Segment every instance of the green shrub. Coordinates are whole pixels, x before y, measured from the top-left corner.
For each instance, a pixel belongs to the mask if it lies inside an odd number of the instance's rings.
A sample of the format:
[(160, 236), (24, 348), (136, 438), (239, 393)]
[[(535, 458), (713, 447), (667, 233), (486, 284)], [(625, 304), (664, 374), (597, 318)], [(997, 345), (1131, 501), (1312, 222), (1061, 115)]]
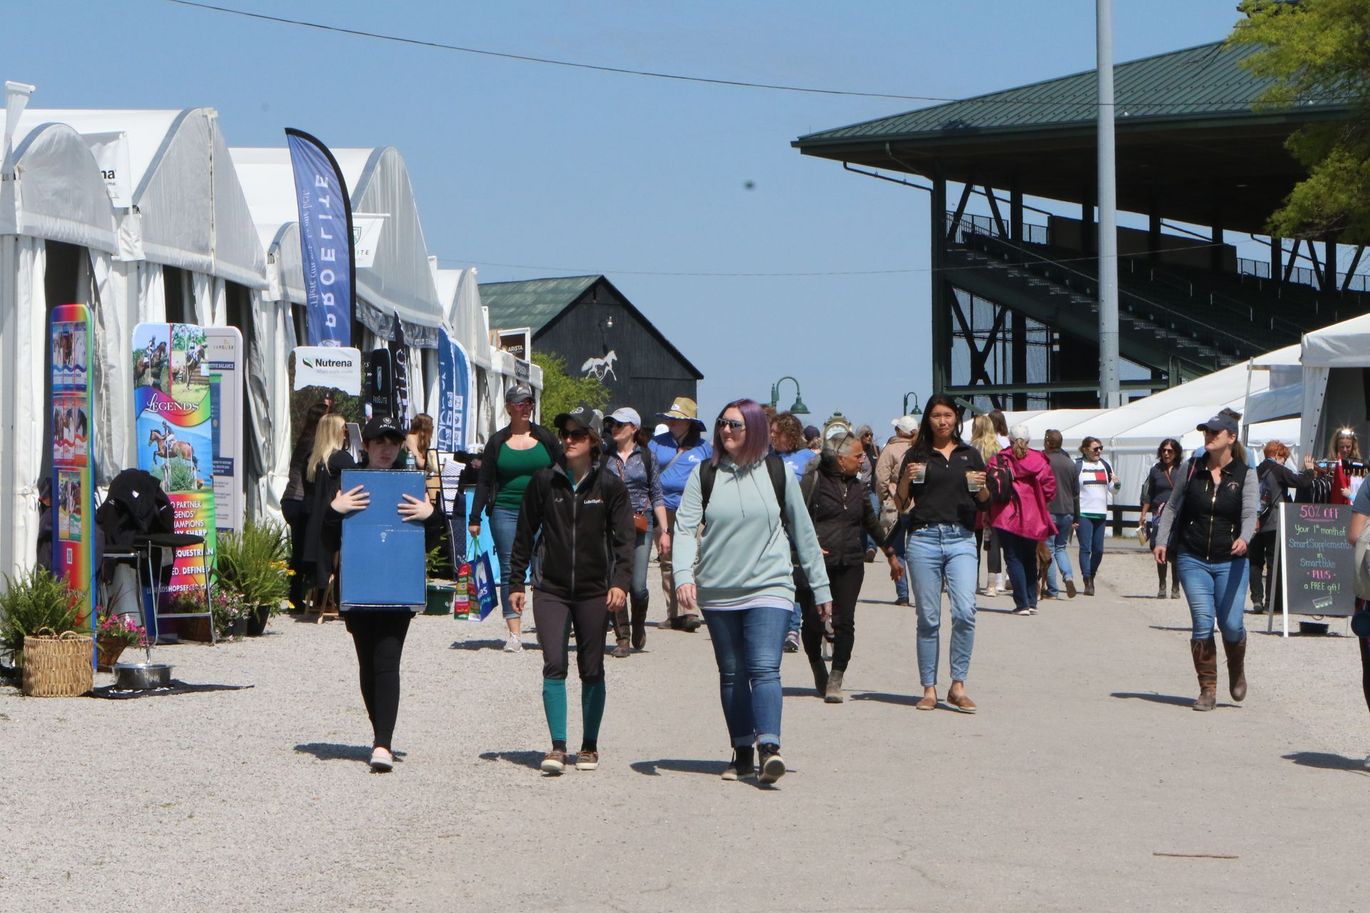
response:
[(227, 588), (240, 596), (244, 604), (254, 607), (267, 606), (273, 615), (280, 609), (280, 603), (289, 594), (289, 546), (284, 527), (274, 522), (257, 523), (249, 521), (242, 530), (224, 533), (217, 538), (215, 584)]

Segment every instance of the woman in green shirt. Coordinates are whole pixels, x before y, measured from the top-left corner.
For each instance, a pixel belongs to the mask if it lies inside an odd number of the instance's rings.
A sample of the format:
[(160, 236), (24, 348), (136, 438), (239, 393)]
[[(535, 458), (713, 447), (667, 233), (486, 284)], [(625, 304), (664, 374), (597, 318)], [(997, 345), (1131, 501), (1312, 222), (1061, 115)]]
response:
[(506, 653), (522, 651), (520, 615), (510, 605), (510, 560), (523, 496), (530, 480), (538, 470), (554, 465), (565, 467), (565, 458), (560, 444), (551, 432), (531, 420), (534, 408), (533, 392), (529, 386), (518, 382), (505, 393), (506, 408), (510, 416), (510, 424), (494, 434), (484, 449), (470, 516), (469, 531), (473, 539), (479, 536), (482, 525), (482, 514), (488, 512), (499, 565), (501, 606), (509, 633), (505, 648)]

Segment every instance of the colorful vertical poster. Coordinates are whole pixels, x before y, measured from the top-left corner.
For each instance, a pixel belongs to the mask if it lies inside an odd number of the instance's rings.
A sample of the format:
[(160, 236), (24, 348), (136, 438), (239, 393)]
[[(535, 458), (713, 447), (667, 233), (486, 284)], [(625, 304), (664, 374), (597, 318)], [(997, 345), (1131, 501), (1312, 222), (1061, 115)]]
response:
[(174, 532), (204, 536), (204, 545), (177, 549), (168, 593), (202, 590), (205, 584), (205, 567), (213, 567), (216, 521), (213, 479), (212, 377), (208, 369), (209, 341), (206, 328), (190, 324), (149, 323), (136, 326), (133, 332), (135, 439), (138, 446), (138, 467), (157, 477), (174, 507)]
[(65, 304), (53, 308), (50, 325), (51, 369), (50, 387), (52, 475), (51, 480), (54, 554), (52, 567), (55, 575), (64, 579), (75, 589), (87, 591), (89, 600), (85, 610), (94, 626), (95, 588), (93, 584), (94, 554), (93, 520), (94, 495), (91, 483), (93, 463), (91, 388), (89, 383), (88, 354), (92, 351), (89, 309), (82, 304)]
[(205, 355), (197, 369), (207, 379), (211, 389), (211, 436), (212, 470), (215, 512), (215, 525), (218, 530), (241, 530), (245, 510), (244, 439), (243, 429), (244, 411), (243, 405), (244, 379), (242, 367), (242, 335), (236, 327), (205, 327), (204, 331), (206, 346)]
[(440, 334), (438, 345), (439, 405), (435, 431), (437, 449), (450, 452), (466, 451), (468, 445), (470, 393), (470, 362), (462, 345), (443, 329)]

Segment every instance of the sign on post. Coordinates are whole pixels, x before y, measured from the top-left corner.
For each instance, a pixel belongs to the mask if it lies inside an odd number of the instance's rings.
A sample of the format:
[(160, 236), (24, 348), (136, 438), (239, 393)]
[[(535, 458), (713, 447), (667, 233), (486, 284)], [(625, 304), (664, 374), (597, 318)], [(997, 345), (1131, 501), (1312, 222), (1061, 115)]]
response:
[(50, 328), (51, 366), (51, 509), (53, 513), (53, 572), (75, 590), (86, 590), (88, 598), (82, 612), (82, 622), (89, 616), (90, 625), (95, 628), (94, 543), (93, 531), (94, 495), (92, 484), (93, 455), (91, 394), (88, 369), (91, 346), (89, 309), (81, 304), (64, 304), (53, 309)]
[(1283, 635), (1289, 636), (1289, 614), (1347, 617), (1354, 611), (1354, 548), (1346, 539), (1352, 508), (1348, 505), (1283, 503), (1279, 513), (1280, 565), (1283, 599)]

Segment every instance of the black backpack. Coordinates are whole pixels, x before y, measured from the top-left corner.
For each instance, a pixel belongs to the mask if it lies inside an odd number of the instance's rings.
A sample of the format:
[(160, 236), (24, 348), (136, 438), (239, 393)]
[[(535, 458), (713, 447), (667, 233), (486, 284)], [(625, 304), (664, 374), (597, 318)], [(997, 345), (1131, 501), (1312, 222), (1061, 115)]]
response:
[[(788, 536), (790, 532), (784, 509), (785, 501), (785, 474), (790, 471), (781, 458), (774, 454), (768, 454), (765, 458), (765, 462), (780, 510), (780, 518)], [(717, 466), (711, 461), (700, 464), (701, 506), (701, 520), (704, 520), (717, 473)]]

